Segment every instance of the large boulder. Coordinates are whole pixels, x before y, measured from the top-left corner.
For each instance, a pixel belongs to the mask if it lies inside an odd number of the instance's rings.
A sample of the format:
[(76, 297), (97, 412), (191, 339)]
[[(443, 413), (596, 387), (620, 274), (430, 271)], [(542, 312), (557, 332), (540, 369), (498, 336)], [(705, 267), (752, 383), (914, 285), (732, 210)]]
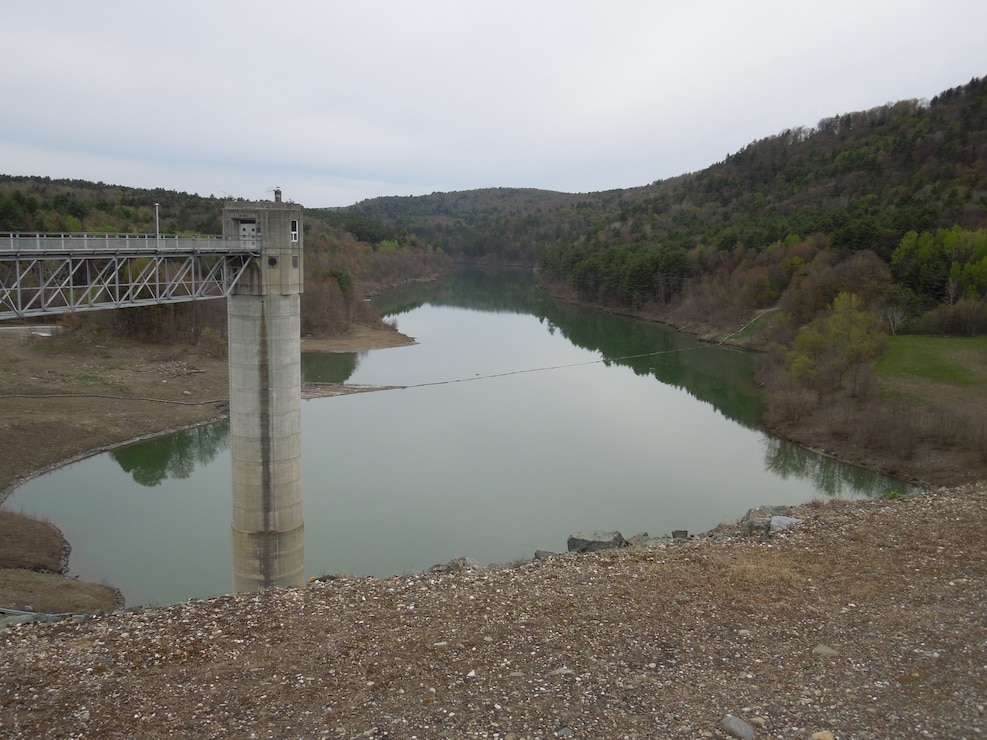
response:
[(569, 552), (584, 553), (626, 547), (628, 544), (619, 531), (587, 531), (573, 533), (568, 536), (567, 545)]
[(763, 506), (749, 510), (740, 521), (740, 528), (742, 536), (760, 536), (766, 539), (772, 534), (783, 531), (798, 523), (800, 520), (789, 515), (793, 507), (783, 506)]

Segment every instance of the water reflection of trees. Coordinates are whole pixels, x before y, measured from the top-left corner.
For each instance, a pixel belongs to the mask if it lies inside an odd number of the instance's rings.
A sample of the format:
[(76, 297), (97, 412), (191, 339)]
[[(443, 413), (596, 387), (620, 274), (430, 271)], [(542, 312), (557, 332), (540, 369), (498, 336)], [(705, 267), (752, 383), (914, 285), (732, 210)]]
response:
[(496, 312), (509, 312), (536, 316), (552, 334), (557, 331), (576, 346), (599, 353), (602, 360), (631, 368), (637, 375), (651, 375), (661, 382), (684, 390), (694, 397), (711, 405), (726, 417), (750, 428), (757, 428), (760, 422), (761, 398), (753, 380), (755, 358), (748, 353), (702, 343), (692, 337), (653, 323), (612, 315), (596, 310), (554, 300), (538, 287), (534, 272), (526, 270), (472, 268), (460, 271), (448, 279), (390, 291), (376, 300), (377, 307), (384, 315), (397, 315), (426, 304)]
[(446, 306), (492, 312), (540, 315), (542, 306), (552, 301), (538, 288), (535, 273), (529, 268), (487, 268), (475, 267), (459, 270), (453, 275), (432, 282), (411, 284), (390, 290), (373, 300), (375, 306), (384, 316), (393, 316), (409, 312), (423, 305)]
[(359, 365), (366, 352), (311, 352), (301, 354), (301, 365), (302, 377), (306, 382), (317, 383), (343, 383), (351, 377)]
[[(550, 333), (558, 332), (574, 345), (600, 354), (603, 361), (631, 368), (637, 375), (651, 375), (661, 382), (682, 389), (699, 400), (710, 404), (726, 417), (749, 428), (760, 428), (761, 398), (753, 379), (756, 358), (749, 353), (708, 344), (663, 326), (608, 314), (597, 310), (553, 300), (538, 288), (534, 272), (523, 270), (468, 269), (437, 283), (419, 284), (383, 295), (377, 307), (388, 316), (408, 311), (426, 303), (487, 311), (511, 312), (537, 316)], [(879, 496), (889, 489), (904, 491), (908, 486), (874, 472), (840, 463), (776, 438), (764, 436), (766, 467), (783, 477), (794, 476), (811, 480), (817, 489), (829, 496)]]
[(112, 451), (111, 455), (125, 472), (131, 475), (135, 482), (147, 487), (159, 486), (167, 478), (186, 479), (190, 477), (196, 466), (208, 464), (220, 453), (229, 448), (229, 423), (217, 423), (197, 427), (170, 435), (138, 443)]
[(697, 399), (710, 404), (726, 417), (750, 428), (759, 427), (761, 410), (760, 395), (753, 381), (755, 358), (749, 353), (699, 342), (696, 338), (656, 324), (615, 316), (573, 305), (551, 301), (541, 315), (575, 345), (601, 354), (604, 360), (629, 367), (638, 375), (651, 375), (661, 382), (684, 390)]
[(765, 435), (762, 440), (765, 448), (765, 467), (785, 479), (792, 476), (811, 480), (815, 488), (832, 497), (879, 497), (889, 490), (904, 493), (912, 488), (909, 484), (891, 479), (880, 473), (846, 464), (811, 451), (781, 439)]

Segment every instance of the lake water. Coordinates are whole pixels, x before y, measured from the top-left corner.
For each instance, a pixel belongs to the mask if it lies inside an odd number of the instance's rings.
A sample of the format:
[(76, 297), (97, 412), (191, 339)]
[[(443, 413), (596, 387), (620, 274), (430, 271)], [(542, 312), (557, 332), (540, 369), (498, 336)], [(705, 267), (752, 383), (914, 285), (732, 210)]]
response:
[[(554, 302), (536, 290), (531, 273), (474, 271), (450, 280), (391, 293), (379, 305), (417, 345), (363, 353), (303, 356), (303, 373), (308, 381), (403, 386), (399, 389), (309, 400), (302, 407), (306, 574), (388, 575), (424, 569), (462, 555), (483, 564), (530, 558), (536, 549), (564, 551), (569, 532), (594, 529), (660, 535), (679, 528), (701, 533), (760, 504), (797, 504), (819, 496), (863, 497), (906, 488), (903, 483), (809, 453), (765, 434), (757, 425), (761, 405), (752, 378), (756, 356), (705, 344), (658, 326)], [(231, 589), (231, 483), (227, 425), (218, 424), (130, 446), (74, 464), (24, 484), (4, 507), (46, 517), (62, 529), (72, 546), (71, 571), (85, 580), (102, 580), (120, 587), (129, 603), (167, 603), (225, 593)]]

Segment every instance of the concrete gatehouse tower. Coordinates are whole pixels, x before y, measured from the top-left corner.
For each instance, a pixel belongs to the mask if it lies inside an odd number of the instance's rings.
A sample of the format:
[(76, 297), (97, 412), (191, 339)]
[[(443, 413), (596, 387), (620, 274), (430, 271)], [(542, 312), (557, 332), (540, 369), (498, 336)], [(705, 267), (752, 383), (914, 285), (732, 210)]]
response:
[(257, 243), (261, 255), (239, 281), (228, 301), (228, 316), (233, 509), (232, 528), (233, 590), (244, 591), (304, 584), (304, 533), (302, 516), (300, 302), (303, 285), (303, 214), (301, 205), (283, 202), (278, 188), (273, 202), (228, 202), (223, 211), (223, 238)]

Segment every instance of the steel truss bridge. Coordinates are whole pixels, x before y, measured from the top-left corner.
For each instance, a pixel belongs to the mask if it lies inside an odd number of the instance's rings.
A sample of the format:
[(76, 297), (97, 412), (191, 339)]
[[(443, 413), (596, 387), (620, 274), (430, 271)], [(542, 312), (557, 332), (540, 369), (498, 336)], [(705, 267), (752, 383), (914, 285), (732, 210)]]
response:
[(175, 235), (141, 234), (86, 234), (82, 233), (42, 234), (0, 233), (0, 320), (15, 318), (227, 297), (261, 251), (261, 240), (210, 236), (187, 237)]

